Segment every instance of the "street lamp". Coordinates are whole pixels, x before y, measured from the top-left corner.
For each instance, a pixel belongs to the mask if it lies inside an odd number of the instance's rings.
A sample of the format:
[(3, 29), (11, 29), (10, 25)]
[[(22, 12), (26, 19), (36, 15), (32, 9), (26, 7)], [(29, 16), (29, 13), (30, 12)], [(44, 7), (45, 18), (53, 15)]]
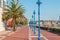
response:
[(41, 40), (40, 35), (40, 2), (41, 4), (40, 0), (38, 0), (37, 5), (38, 3), (38, 40)]
[(31, 20), (30, 18), (29, 25), (30, 29), (32, 27)]
[(33, 14), (32, 17), (32, 30), (34, 33), (33, 22)]
[(36, 30), (35, 21), (35, 9), (33, 13), (34, 15), (34, 34), (36, 34)]

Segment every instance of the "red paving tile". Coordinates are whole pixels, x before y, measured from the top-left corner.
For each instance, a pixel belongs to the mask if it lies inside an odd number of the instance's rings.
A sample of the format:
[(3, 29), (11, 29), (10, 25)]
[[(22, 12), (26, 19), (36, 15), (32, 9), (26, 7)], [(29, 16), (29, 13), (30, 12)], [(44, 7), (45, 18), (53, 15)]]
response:
[[(8, 36), (4, 39), (2, 40), (30, 40), (28, 39), (29, 37), (29, 27), (27, 27), (29, 26), (25, 27), (19, 30), (13, 34), (9, 36)], [(30, 28), (31, 36), (35, 36), (34, 35), (31, 29)], [(32, 40), (37, 40), (37, 38), (32, 38)]]
[(8, 37), (3, 40), (29, 40), (25, 38), (19, 38), (21, 37), (17, 38), (19, 37)]
[(41, 40), (45, 40), (42, 36)]
[[(3, 40), (30, 40), (28, 39), (29, 37), (29, 27), (27, 26), (19, 30), (13, 34), (9, 36), (8, 36)], [(60, 40), (60, 36), (57, 35), (44, 30), (41, 30), (41, 34), (47, 38), (49, 40)], [(32, 40), (38, 40), (38, 38), (36, 37), (32, 37)], [(33, 30), (30, 30), (32, 35), (30, 36), (34, 36), (33, 32), (31, 31)], [(44, 37), (41, 37), (41, 40), (45, 40)]]
[(48, 40), (60, 40), (60, 36), (59, 36), (56, 34), (43, 30), (41, 30), (41, 35), (42, 33), (44, 37), (45, 36)]
[[(32, 38), (32, 40), (39, 40), (37, 39), (39, 38), (36, 37)], [(41, 39), (41, 40), (45, 40), (42, 36)]]
[(7, 37), (3, 40), (28, 40), (28, 29), (30, 28), (27, 27), (25, 27), (20, 30), (16, 32), (8, 37)]
[(38, 40), (38, 38), (34, 38), (36, 37), (32, 38), (32, 40)]

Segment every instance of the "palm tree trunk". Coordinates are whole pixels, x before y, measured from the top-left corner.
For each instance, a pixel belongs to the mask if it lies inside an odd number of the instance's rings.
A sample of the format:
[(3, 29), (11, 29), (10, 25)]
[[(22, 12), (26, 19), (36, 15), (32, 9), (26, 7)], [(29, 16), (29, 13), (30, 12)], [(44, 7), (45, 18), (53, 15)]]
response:
[(15, 24), (15, 18), (13, 18), (13, 24), (14, 22), (13, 27), (13, 31), (16, 31)]

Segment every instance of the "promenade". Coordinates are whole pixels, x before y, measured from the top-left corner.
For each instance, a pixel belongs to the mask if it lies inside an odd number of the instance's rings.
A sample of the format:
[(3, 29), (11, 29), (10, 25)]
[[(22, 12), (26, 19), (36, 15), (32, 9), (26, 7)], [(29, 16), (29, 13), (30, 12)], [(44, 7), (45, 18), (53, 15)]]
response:
[[(23, 27), (18, 30), (14, 32), (9, 34), (9, 33), (4, 36), (7, 36), (2, 39), (3, 40), (38, 40), (38, 30), (36, 28), (36, 34), (34, 35), (32, 31), (28, 26), (25, 26)], [(60, 40), (60, 36), (59, 36), (56, 34), (54, 34), (44, 30), (41, 30), (41, 34), (40, 34), (41, 36), (41, 40)]]

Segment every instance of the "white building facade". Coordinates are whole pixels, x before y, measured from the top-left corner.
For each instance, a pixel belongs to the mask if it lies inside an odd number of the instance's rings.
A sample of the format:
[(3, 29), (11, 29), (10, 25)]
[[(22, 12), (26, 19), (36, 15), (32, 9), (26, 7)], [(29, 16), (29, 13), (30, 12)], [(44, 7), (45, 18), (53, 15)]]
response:
[(3, 10), (3, 6), (4, 8), (6, 4), (6, 0), (0, 0), (0, 31), (5, 31), (4, 22), (3, 24), (2, 18)]

